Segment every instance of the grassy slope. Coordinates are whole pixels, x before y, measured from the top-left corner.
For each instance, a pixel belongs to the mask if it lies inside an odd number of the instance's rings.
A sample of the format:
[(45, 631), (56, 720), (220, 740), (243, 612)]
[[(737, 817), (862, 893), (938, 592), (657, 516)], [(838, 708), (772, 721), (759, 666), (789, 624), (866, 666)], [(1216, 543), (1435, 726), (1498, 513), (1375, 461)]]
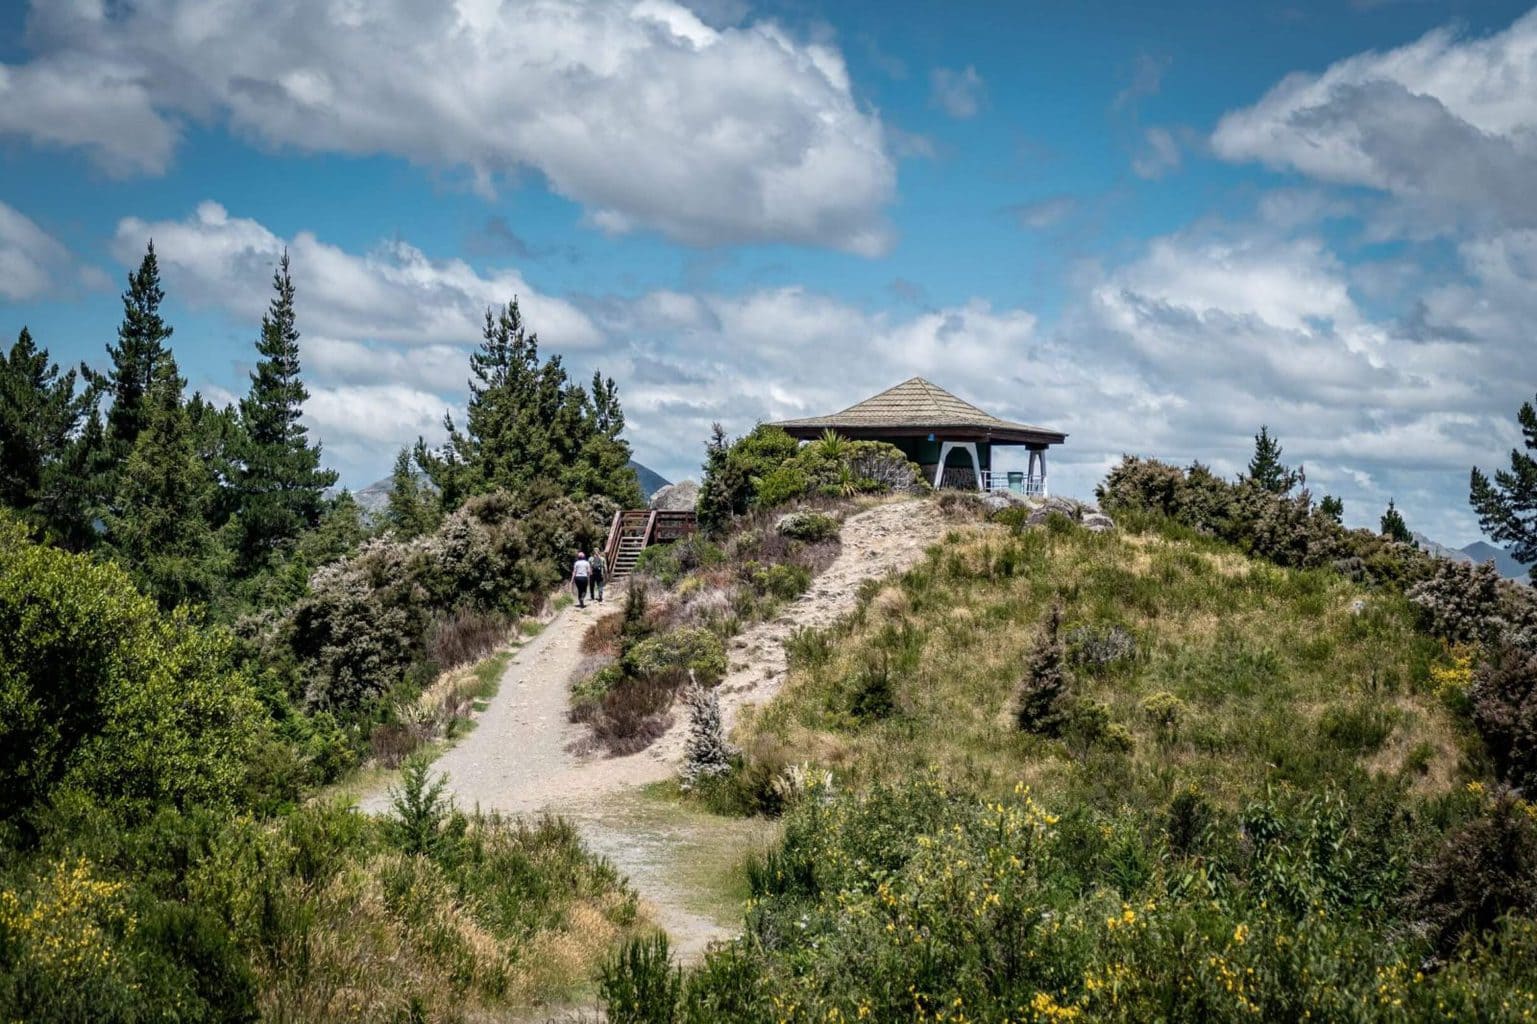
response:
[[(910, 776), (932, 766), (1000, 793), (1022, 778), (1043, 795), (1162, 804), (1187, 783), (1228, 806), (1275, 783), (1307, 788), (1361, 771), (1402, 776), (1417, 793), (1445, 791), (1456, 776), (1463, 736), (1431, 692), (1429, 669), (1440, 647), (1413, 631), (1411, 609), (1401, 597), (1364, 593), (1332, 573), (1287, 571), (1243, 558), (1220, 545), (1191, 536), (1038, 530), (1015, 536), (1000, 528), (977, 527), (952, 534), (924, 565), (871, 596), (850, 624), (796, 644), (789, 684), (739, 735), (751, 752), (771, 760), (798, 760), (808, 753), (855, 785)], [(1136, 656), (1100, 671), (1075, 671), (1075, 694), (1103, 702), (1134, 739), (1129, 757), (1020, 733), (1010, 714), (1026, 658), (1053, 603), (1061, 607), (1064, 635), (1081, 626), (1121, 625), (1136, 638)], [(853, 713), (863, 681), (884, 671), (893, 682), (895, 713), (872, 720)], [(1141, 708), (1145, 697), (1170, 692), (1183, 704), (1178, 725), (1163, 727)]]

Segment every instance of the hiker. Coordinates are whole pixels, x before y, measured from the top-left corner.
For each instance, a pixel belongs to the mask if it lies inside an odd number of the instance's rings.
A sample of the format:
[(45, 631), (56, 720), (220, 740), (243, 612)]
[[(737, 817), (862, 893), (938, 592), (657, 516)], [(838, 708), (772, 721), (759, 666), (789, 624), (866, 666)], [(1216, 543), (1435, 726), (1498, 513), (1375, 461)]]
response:
[(595, 552), (590, 560), (592, 572), (591, 581), (591, 592), (595, 601), (599, 603), (603, 603), (607, 572), (606, 562), (601, 552)]
[(585, 601), (592, 575), (592, 564), (588, 561), (584, 552), (579, 551), (572, 570), (572, 581), (577, 598), (577, 607), (582, 608), (586, 607)]

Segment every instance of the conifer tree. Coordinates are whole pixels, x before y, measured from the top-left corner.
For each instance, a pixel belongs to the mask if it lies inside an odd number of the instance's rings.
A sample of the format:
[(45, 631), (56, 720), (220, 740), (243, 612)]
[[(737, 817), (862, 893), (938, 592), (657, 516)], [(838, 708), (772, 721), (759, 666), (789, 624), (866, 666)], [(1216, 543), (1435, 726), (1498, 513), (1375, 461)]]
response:
[(1269, 435), (1267, 426), (1262, 426), (1260, 433), (1255, 436), (1255, 450), (1249, 464), (1246, 479), (1265, 491), (1277, 494), (1285, 494), (1302, 481), (1302, 474), (1287, 467), (1281, 461), (1282, 449), (1278, 441)]
[(576, 497), (601, 493), (622, 502), (637, 502), (639, 488), (632, 472), (628, 472), (629, 448), (618, 436), (624, 425), (613, 381), (595, 381), (603, 393), (595, 400), (582, 386), (571, 382), (558, 355), (541, 361), (537, 334), (527, 329), (516, 299), (499, 310), (486, 312), (482, 343), (471, 357), (470, 397), (463, 431), (445, 416), (446, 443), (434, 452), (419, 440), (416, 449), (416, 462), (438, 489), (442, 508), (453, 509), (470, 495), (496, 489), (526, 494), (536, 481)]
[(1380, 534), (1392, 541), (1409, 544), (1413, 544), (1413, 537), (1402, 515), (1396, 508), (1394, 501), (1390, 498), (1389, 504), (1380, 520)]
[(1336, 496), (1326, 494), (1319, 503), (1319, 511), (1337, 523), (1342, 522), (1343, 518), (1344, 508), (1342, 500)]
[(384, 519), (390, 527), (403, 540), (433, 532), (441, 518), (440, 507), (435, 497), (422, 483), (412, 464), (410, 452), (403, 448), (397, 455), (391, 477), (391, 487)]
[(211, 598), (222, 568), (219, 545), (207, 519), (216, 486), (209, 468), (198, 453), (182, 399), (184, 385), (172, 355), (162, 354), (145, 403), (149, 415), (119, 473), (114, 505), (105, 518), (111, 545), (139, 584), (166, 608), (189, 602), (206, 602)]
[(590, 409), (587, 436), (579, 456), (583, 477), (580, 488), (583, 493), (608, 495), (624, 507), (644, 506), (644, 495), (632, 464), (630, 446), (620, 438), (625, 426), (625, 418), (619, 401), (617, 385), (613, 379), (594, 371), (589, 393)]
[(1537, 453), (1537, 412), (1531, 402), (1525, 402), (1516, 415), (1523, 434), (1525, 452), (1515, 449), (1510, 452), (1510, 470), (1496, 470), (1492, 482), (1476, 466), (1471, 470), (1470, 501), (1479, 518), (1482, 529), (1496, 541), (1510, 546), (1511, 553), (1517, 560), (1533, 564), (1530, 577), (1537, 583), (1537, 459), (1531, 453)]
[(272, 279), (275, 294), (263, 319), (257, 349), (261, 358), (251, 376), (250, 393), (240, 402), (240, 455), (235, 484), (239, 520), (238, 541), (242, 571), (251, 572), (265, 564), (274, 553), (292, 546), (302, 532), (318, 523), (324, 504), (324, 490), (336, 482), (337, 474), (320, 466), (320, 446), (310, 444), (301, 417), (308, 394), (300, 375), (300, 357), (294, 305), (295, 293), (286, 250)]
[(72, 369), (60, 376), (58, 365), (50, 362), (47, 350), (37, 348), (28, 329), (24, 326), (8, 354), (0, 360), (0, 502), (36, 518), (48, 519), (47, 512), (39, 507), (50, 503), (49, 491), (60, 484), (59, 469), (67, 461), (74, 435), (85, 414), (85, 398), (75, 394), (76, 374)]
[(164, 298), (152, 239), (138, 269), (128, 275), (129, 288), (122, 295), (124, 311), (116, 345), (107, 345), (112, 368), (98, 382), (112, 400), (106, 423), (106, 434), (116, 456), (122, 457), (130, 450), (150, 418), (149, 397), (155, 375), (173, 330), (160, 315), (160, 305)]
[(1024, 678), (1021, 682), (1015, 715), (1016, 723), (1021, 730), (1051, 736), (1059, 735), (1067, 723), (1070, 703), (1066, 652), (1060, 636), (1061, 609), (1053, 605), (1045, 629), (1028, 654)]

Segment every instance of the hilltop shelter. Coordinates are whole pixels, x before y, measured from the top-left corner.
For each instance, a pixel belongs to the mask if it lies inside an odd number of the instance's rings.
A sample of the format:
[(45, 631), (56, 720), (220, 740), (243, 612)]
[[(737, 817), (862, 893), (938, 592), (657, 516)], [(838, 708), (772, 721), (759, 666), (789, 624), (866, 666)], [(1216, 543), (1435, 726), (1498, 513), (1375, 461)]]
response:
[[(1046, 452), (1051, 445), (1064, 443), (1067, 435), (1050, 429), (1001, 420), (923, 378), (914, 377), (836, 414), (772, 423), (797, 439), (814, 440), (829, 430), (852, 440), (866, 439), (887, 442), (902, 450), (936, 487), (1002, 491), (1047, 496)], [(993, 473), (992, 454), (994, 446), (1024, 446), (1029, 452), (1026, 470)]]

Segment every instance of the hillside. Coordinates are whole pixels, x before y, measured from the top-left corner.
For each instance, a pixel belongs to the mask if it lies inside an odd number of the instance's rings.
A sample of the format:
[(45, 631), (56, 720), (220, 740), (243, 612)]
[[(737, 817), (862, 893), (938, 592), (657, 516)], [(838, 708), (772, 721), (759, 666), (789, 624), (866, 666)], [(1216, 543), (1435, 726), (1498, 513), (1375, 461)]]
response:
[[(1531, 1006), (1534, 925), (1473, 905), (1534, 908), (1523, 874), (1537, 864), (1537, 837), (1527, 805), (1492, 795), (1478, 738), (1465, 719), (1468, 660), (1424, 633), (1421, 613), (1402, 591), (1363, 587), (1328, 569), (1284, 569), (1167, 522), (1097, 534), (1061, 518), (1043, 526), (969, 520), (956, 521), (920, 564), (893, 579), (867, 581), (847, 618), (788, 635), (789, 672), (758, 692), (768, 702), (738, 717), (739, 767), (698, 794), (709, 806), (779, 807), (786, 815), (782, 844), (748, 867), (753, 896), (742, 937), (706, 957), (665, 1011), (621, 1020), (1302, 1020), (1519, 1019), (1501, 1006)], [(637, 952), (606, 990), (612, 995), (654, 968)], [(675, 592), (695, 594), (714, 580), (708, 573), (674, 582)]]

